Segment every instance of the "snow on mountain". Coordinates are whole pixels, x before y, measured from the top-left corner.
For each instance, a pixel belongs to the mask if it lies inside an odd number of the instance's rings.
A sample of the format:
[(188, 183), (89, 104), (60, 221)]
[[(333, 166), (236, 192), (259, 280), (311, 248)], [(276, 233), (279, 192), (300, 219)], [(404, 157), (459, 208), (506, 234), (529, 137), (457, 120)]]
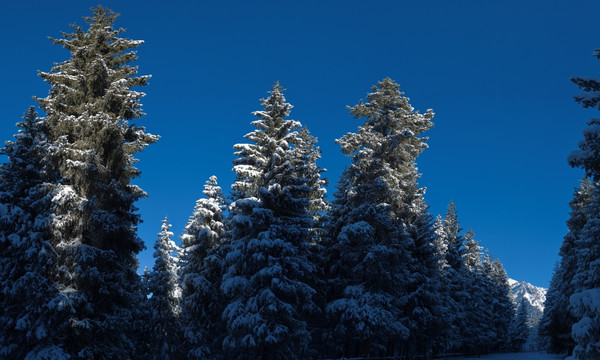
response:
[(546, 288), (538, 287), (526, 282), (522, 281), (520, 282), (509, 278), (508, 281), (511, 290), (510, 293), (511, 298), (517, 307), (520, 303), (522, 298), (525, 298), (530, 304), (533, 308), (537, 310), (540, 314), (543, 313), (547, 290)]
[[(537, 287), (529, 283), (522, 281), (520, 282), (509, 278), (508, 281), (510, 288), (510, 296), (514, 303), (517, 310), (523, 299), (526, 299), (529, 306), (527, 310), (529, 315), (529, 326), (533, 329), (537, 329), (537, 326), (542, 316), (544, 309), (544, 303), (546, 299), (547, 288)], [(530, 336), (528, 342), (532, 344), (536, 341), (537, 330), (535, 330), (530, 332)]]

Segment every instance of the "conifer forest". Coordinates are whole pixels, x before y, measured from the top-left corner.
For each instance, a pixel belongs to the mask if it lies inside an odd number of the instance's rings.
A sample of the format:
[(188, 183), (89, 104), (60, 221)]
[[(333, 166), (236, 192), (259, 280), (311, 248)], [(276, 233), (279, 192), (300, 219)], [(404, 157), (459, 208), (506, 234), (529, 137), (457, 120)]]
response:
[[(149, 195), (133, 181), (143, 175), (136, 165), (140, 153), (160, 139), (146, 130), (141, 102), (150, 76), (138, 74), (137, 49), (144, 41), (128, 39), (124, 29), (114, 26), (119, 14), (99, 5), (79, 24), (51, 41), (68, 52), (67, 59), (38, 74), (50, 88), (46, 97), (36, 97), (17, 125), (16, 135), (0, 149), (7, 160), (0, 165), (0, 360), (116, 360), (237, 359), (260, 360), (368, 358), (389, 359), (430, 359), (453, 355), (475, 355), (521, 351), (530, 343), (543, 350), (577, 359), (600, 359), (600, 119), (590, 120), (577, 149), (567, 156), (569, 164), (586, 172), (573, 194), (568, 228), (546, 298), (544, 314), (533, 324), (526, 305), (514, 303), (505, 266), (484, 247), (473, 230), (463, 229), (455, 203), (449, 202), (446, 213), (437, 217), (429, 211), (416, 162), (430, 141), (426, 134), (435, 122), (433, 110), (416, 111), (396, 81), (385, 77), (364, 90), (364, 99), (349, 99), (348, 118), (354, 120), (357, 128), (335, 140), (349, 161), (339, 179), (326, 179), (317, 139), (304, 124), (291, 118), (292, 105), (286, 101), (284, 84), (275, 81), (259, 98), (243, 144), (230, 139), (234, 154), (234, 183), (222, 185), (214, 175), (205, 180), (203, 196), (197, 200), (181, 235), (176, 235), (167, 216), (157, 227), (155, 239), (141, 239), (137, 230), (142, 218), (135, 203)], [(600, 78), (580, 74), (571, 80), (582, 92), (574, 98), (582, 107), (600, 109)], [(154, 248), (154, 267), (139, 270), (138, 255), (146, 246)], [(335, 191), (326, 196), (330, 180)]]

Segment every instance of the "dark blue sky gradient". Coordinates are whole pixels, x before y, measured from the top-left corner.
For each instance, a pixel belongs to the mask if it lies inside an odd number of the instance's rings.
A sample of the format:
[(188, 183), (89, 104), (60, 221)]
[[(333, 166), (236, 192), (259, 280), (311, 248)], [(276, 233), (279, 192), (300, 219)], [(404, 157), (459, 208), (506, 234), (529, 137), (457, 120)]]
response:
[[(596, 14), (600, 13), (599, 1), (353, 1), (188, 1), (110, 1), (102, 4), (122, 14), (117, 25), (127, 28), (126, 37), (147, 41), (139, 50), (139, 74), (153, 74), (143, 102), (147, 116), (139, 122), (163, 138), (141, 154), (139, 168), (144, 172), (137, 182), (150, 196), (138, 203), (144, 221), (139, 232), (149, 249), (140, 255), (142, 265), (152, 266), (152, 246), (164, 215), (168, 215), (176, 235), (180, 234), (209, 175), (216, 174), (227, 192), (232, 181), (233, 144), (246, 141), (242, 136), (251, 131), (252, 111), (261, 109), (259, 101), (278, 79), (287, 90), (287, 100), (294, 105), (291, 118), (303, 122), (319, 140), (323, 153), (321, 165), (329, 169), (330, 199), (341, 171), (349, 163), (333, 140), (361, 125), (349, 115), (345, 105), (355, 105), (377, 81), (388, 76), (400, 83), (416, 110), (434, 109), (435, 128), (428, 132), (430, 148), (418, 159), (422, 185), (428, 187), (426, 198), (433, 214), (445, 213), (448, 201), (455, 200), (463, 228), (472, 228), (483, 246), (502, 261), (511, 277), (547, 287), (566, 228), (568, 203), (583, 171), (569, 168), (565, 157), (576, 148), (587, 119), (598, 116), (597, 110), (584, 110), (571, 99), (579, 91), (568, 79), (573, 76), (594, 76), (600, 71), (600, 63), (590, 55), (600, 43)], [(0, 88), (0, 140), (8, 140), (16, 130), (14, 125), (36, 96), (46, 96), (49, 87), (36, 75), (36, 70), (49, 71), (53, 63), (68, 59), (68, 53), (45, 37), (60, 37), (59, 31), (69, 31), (68, 24), (81, 21), (98, 2), (74, 1), (4, 3), (0, 18), (3, 54), (0, 58), (3, 84)]]

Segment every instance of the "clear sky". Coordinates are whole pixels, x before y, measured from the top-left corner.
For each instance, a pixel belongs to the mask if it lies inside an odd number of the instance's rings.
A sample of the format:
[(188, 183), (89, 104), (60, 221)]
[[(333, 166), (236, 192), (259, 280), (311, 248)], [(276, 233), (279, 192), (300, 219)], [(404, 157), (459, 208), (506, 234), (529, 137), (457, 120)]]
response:
[[(294, 107), (291, 118), (303, 122), (318, 139), (324, 155), (320, 164), (328, 169), (330, 200), (342, 169), (350, 162), (333, 141), (361, 124), (349, 115), (345, 105), (355, 105), (377, 81), (389, 76), (398, 82), (417, 110), (433, 109), (435, 128), (428, 132), (430, 148), (419, 158), (420, 184), (427, 187), (426, 198), (434, 215), (445, 213), (448, 201), (455, 201), (463, 228), (472, 228), (483, 246), (502, 261), (510, 277), (547, 287), (566, 228), (570, 199), (583, 171), (569, 168), (565, 157), (576, 148), (587, 120), (598, 115), (597, 110), (584, 110), (571, 99), (579, 91), (568, 79), (573, 76), (597, 76), (600, 64), (591, 54), (600, 43), (597, 19), (600, 9), (598, 0), (562, 1), (418, 1), (184, 1), (109, 1), (100, 3), (122, 14), (117, 24), (127, 29), (125, 36), (146, 41), (139, 49), (139, 73), (152, 75), (143, 103), (147, 115), (139, 123), (163, 138), (140, 155), (141, 178), (136, 181), (150, 196), (138, 203), (143, 221), (138, 232), (149, 248), (140, 255), (141, 264), (152, 267), (152, 247), (163, 217), (168, 214), (174, 234), (180, 235), (208, 176), (216, 175), (227, 192), (232, 181), (233, 144), (246, 141), (242, 136), (252, 130), (252, 111), (261, 109), (259, 101), (278, 79), (287, 90), (286, 97)], [(82, 21), (99, 2), (77, 1), (13, 1), (4, 3), (0, 15), (2, 85), (0, 89), (0, 141), (9, 140), (16, 131), (14, 124), (33, 101), (32, 96), (46, 96), (49, 87), (37, 76), (37, 70), (49, 71), (53, 63), (67, 59), (67, 51), (51, 44), (47, 37), (60, 37), (60, 31), (69, 31), (69, 24)]]

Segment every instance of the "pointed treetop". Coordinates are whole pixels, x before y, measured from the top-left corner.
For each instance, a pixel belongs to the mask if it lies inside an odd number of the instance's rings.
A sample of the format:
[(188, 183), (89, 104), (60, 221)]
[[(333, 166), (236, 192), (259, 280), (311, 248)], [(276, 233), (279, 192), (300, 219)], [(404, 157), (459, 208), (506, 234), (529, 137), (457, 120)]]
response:
[(93, 12), (93, 16), (86, 16), (82, 18), (91, 25), (112, 25), (115, 20), (121, 15), (113, 11), (100, 5), (96, 7), (92, 7), (89, 9)]
[(137, 76), (137, 66), (127, 65), (138, 59), (135, 49), (144, 41), (119, 37), (125, 30), (121, 28), (114, 30), (113, 23), (119, 15), (110, 10), (100, 6), (93, 9), (93, 16), (84, 18), (90, 28), (86, 30), (75, 24), (71, 25), (73, 33), (61, 32), (62, 38), (56, 39), (50, 38), (54, 44), (60, 45), (71, 52), (71, 59), (55, 64), (50, 72), (39, 72), (39, 76), (51, 84), (50, 96), (46, 98), (36, 98), (48, 116), (58, 112), (78, 116), (85, 113), (93, 114), (104, 113), (129, 120), (139, 118), (144, 115), (139, 100), (146, 94), (130, 89), (136, 86), (146, 86), (150, 75)]
[(156, 235), (161, 236), (166, 236), (170, 237), (174, 235), (173, 234), (170, 230), (170, 229), (172, 226), (168, 221), (168, 216), (164, 216), (166, 217), (162, 220), (161, 231), (161, 232)]
[(474, 237), (474, 233), (471, 228), (464, 236), (466, 253), (463, 255), (465, 259), (465, 263), (466, 267), (470, 270), (474, 270), (481, 265), (481, 251), (484, 249), (479, 245), (479, 241), (475, 241)]
[(207, 197), (211, 198), (222, 199), (223, 197), (222, 191), (220, 186), (218, 186), (217, 180), (218, 180), (216, 176), (213, 175), (205, 183), (203, 192)]
[(281, 86), (278, 80), (273, 86), (272, 90), (267, 92), (271, 95), (265, 99), (263, 98), (260, 100), (264, 110), (252, 112), (254, 115), (261, 118), (265, 123), (260, 120), (253, 122), (253, 124), (267, 131), (281, 127), (284, 121), (283, 119), (289, 116), (293, 106), (286, 102), (286, 97), (282, 94), (286, 91)]
[(404, 96), (404, 92), (400, 91), (400, 85), (388, 77), (383, 80), (378, 82), (378, 85), (372, 87), (372, 92), (368, 94), (366, 103), (362, 100), (355, 107), (348, 107), (356, 119), (363, 117), (367, 119), (364, 126), (371, 126), (377, 132), (389, 134), (399, 131), (409, 131), (414, 135), (418, 135), (430, 129), (433, 125), (432, 121), (434, 114), (430, 108), (423, 116), (409, 104), (409, 98)]

